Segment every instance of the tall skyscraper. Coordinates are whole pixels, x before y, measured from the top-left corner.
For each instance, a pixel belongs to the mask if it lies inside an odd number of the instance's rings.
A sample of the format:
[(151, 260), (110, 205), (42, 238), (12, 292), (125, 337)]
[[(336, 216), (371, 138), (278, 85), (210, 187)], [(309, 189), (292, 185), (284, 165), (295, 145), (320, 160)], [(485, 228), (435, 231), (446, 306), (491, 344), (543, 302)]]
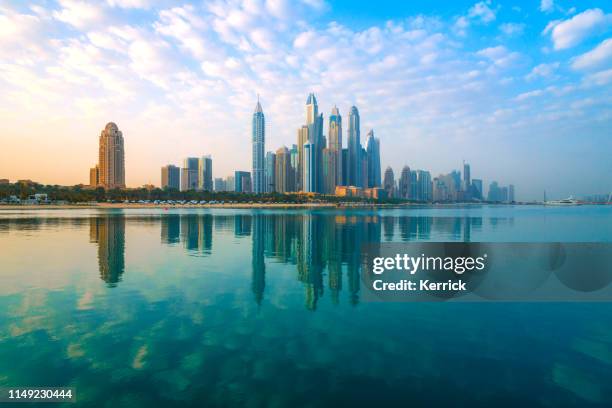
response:
[(401, 173), (399, 181), (399, 193), (398, 191), (399, 198), (406, 199), (414, 199), (412, 196), (411, 175), (411, 171), (408, 166), (404, 166)]
[(316, 163), (316, 146), (312, 143), (304, 143), (304, 161), (303, 170), (302, 191), (307, 192), (316, 192), (316, 185), (318, 174)]
[(176, 166), (172, 165), (167, 165), (161, 168), (161, 189), (173, 189), (180, 190), (180, 168)]
[(125, 188), (125, 172), (124, 149), (124, 141), (122, 133), (114, 122), (109, 122), (101, 133), (99, 141), (99, 185), (105, 188)]
[(368, 133), (366, 147), (367, 145), (367, 187), (372, 188), (381, 186), (381, 175), (380, 152), (380, 143), (379, 139), (374, 137), (374, 133), (372, 129)]
[(264, 187), (264, 191), (268, 193), (275, 191), (275, 184), (276, 162), (276, 157), (275, 153), (271, 152), (267, 152), (265, 158)]
[(360, 134), (360, 119), (357, 107), (352, 106), (349, 114), (348, 133), (348, 181), (347, 185), (361, 187), (362, 185), (360, 178), (361, 174), (361, 168), (360, 157), (361, 153)]
[(337, 161), (339, 156), (340, 156), (338, 152), (329, 148), (324, 148), (322, 151), (322, 163), (323, 183), (323, 187), (321, 192), (325, 194), (335, 194), (335, 187), (338, 185), (336, 176), (337, 176), (338, 165)]
[(199, 159), (196, 157), (192, 157), (190, 158), (186, 158), (184, 159), (181, 177), (181, 191), (196, 190), (198, 186)]
[(389, 198), (394, 198), (395, 194), (394, 195), (395, 186), (394, 173), (392, 168), (391, 167), (387, 167), (385, 171), (384, 176), (383, 187), (387, 194), (388, 199)]
[(473, 196), (474, 198), (482, 200), (483, 198), (483, 183), (481, 179), (473, 179), (471, 180), (472, 184)]
[(510, 184), (508, 187), (508, 202), (513, 203), (511, 202), (515, 202), (515, 190), (514, 185)]
[(308, 141), (308, 126), (303, 126), (297, 130), (297, 148), (298, 152), (297, 159), (297, 172), (296, 176), (297, 182), (297, 187), (298, 191), (303, 191), (304, 165), (304, 146)]
[(90, 175), (89, 179), (90, 179), (89, 185), (92, 187), (97, 187), (100, 183), (100, 175), (99, 166), (97, 165), (94, 167), (90, 168)]
[(433, 195), (433, 189), (431, 176), (428, 171), (421, 170), (417, 170), (417, 200), (422, 201), (432, 201)]
[(463, 165), (463, 186), (462, 190), (465, 192), (470, 192), (471, 183), (470, 166), (469, 164), (464, 162)]
[(265, 164), (265, 120), (262, 108), (258, 98), (252, 120), (252, 160), (253, 192), (257, 193), (261, 193), (265, 192), (264, 170)]
[(290, 161), (292, 169), (291, 179), (290, 184), (291, 188), (290, 191), (299, 191), (298, 185), (299, 185), (298, 179), (299, 157), (299, 153), (297, 145), (293, 144), (290, 150)]
[(328, 148), (335, 157), (331, 159), (335, 161), (336, 165), (335, 169), (330, 169), (328, 176), (327, 184), (333, 180), (333, 191), (335, 191), (335, 186), (342, 184), (342, 119), (338, 109), (335, 105), (332, 109), (329, 119), (328, 140)]
[(292, 183), (294, 179), (292, 166), (291, 165), (291, 153), (287, 147), (283, 146), (276, 151), (275, 176), (275, 191), (281, 193), (293, 191), (293, 187)]
[(203, 191), (213, 191), (212, 159), (211, 156), (207, 155), (200, 158), (198, 164), (198, 190)]

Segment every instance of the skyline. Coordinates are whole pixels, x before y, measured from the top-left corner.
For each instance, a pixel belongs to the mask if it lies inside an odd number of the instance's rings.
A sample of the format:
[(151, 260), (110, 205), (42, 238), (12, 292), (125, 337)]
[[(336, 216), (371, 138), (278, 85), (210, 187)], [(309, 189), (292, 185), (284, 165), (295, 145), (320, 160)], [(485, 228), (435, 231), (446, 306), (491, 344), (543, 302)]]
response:
[(126, 185), (159, 184), (159, 167), (195, 155), (212, 154), (215, 176), (227, 176), (235, 170), (250, 171), (250, 146), (252, 102), (258, 92), (266, 108), (266, 152), (294, 143), (296, 126), (303, 123), (303, 94), (316, 92), (326, 122), (334, 105), (347, 120), (351, 105), (359, 107), (361, 140), (373, 128), (381, 143), (381, 168), (391, 166), (398, 175), (404, 165), (430, 170), (432, 177), (453, 171), (465, 160), (488, 182), (519, 185), (521, 199), (540, 199), (544, 190), (552, 197), (610, 192), (612, 165), (607, 157), (611, 149), (612, 15), (606, 2), (460, 2), (450, 5), (404, 5), (377, 11), (367, 4), (303, 2), (294, 10), (282, 1), (219, 2), (171, 7), (169, 2), (111, 0), (105, 4), (64, 0), (40, 6), (0, 1), (0, 52), (9, 62), (0, 64), (0, 118), (5, 126), (0, 135), (0, 177), (13, 180), (28, 178), (48, 184), (87, 184), (87, 176), (82, 170), (94, 164), (100, 127), (114, 120), (125, 135)]

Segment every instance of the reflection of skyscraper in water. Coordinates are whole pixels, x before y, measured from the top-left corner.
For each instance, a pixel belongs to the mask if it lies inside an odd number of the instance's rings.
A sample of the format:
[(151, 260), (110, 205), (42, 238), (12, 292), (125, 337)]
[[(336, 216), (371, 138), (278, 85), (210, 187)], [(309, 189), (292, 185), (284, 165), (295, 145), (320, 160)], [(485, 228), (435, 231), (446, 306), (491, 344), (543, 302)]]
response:
[(384, 216), (386, 217), (382, 217), (383, 228), (385, 240), (386, 241), (388, 242), (393, 240), (394, 235), (395, 223), (395, 217), (391, 216)]
[(189, 214), (187, 215), (182, 215), (180, 219), (180, 230), (182, 237), (184, 247), (190, 251), (199, 252), (208, 254), (212, 251), (213, 222), (213, 218), (211, 214)]
[(298, 279), (305, 284), (306, 294), (306, 307), (310, 310), (315, 310), (318, 299), (323, 295), (323, 285), (322, 274), (323, 264), (320, 254), (318, 240), (321, 236), (321, 217), (310, 215), (304, 215), (303, 220), (302, 241), (299, 247), (298, 258)]
[(265, 259), (264, 255), (266, 234), (265, 216), (260, 214), (253, 216), (252, 228), (253, 226), (252, 235), (252, 290), (257, 304), (261, 306), (265, 288)]
[(251, 233), (251, 215), (236, 215), (234, 219), (234, 230), (235, 236), (239, 237), (244, 236), (249, 236)]
[(115, 287), (120, 280), (125, 268), (125, 218), (122, 216), (107, 216), (109, 217), (90, 218), (90, 242), (97, 243), (98, 247), (98, 259), (100, 278), (111, 287)]
[(161, 243), (168, 244), (174, 244), (180, 242), (180, 216), (175, 214), (161, 217)]

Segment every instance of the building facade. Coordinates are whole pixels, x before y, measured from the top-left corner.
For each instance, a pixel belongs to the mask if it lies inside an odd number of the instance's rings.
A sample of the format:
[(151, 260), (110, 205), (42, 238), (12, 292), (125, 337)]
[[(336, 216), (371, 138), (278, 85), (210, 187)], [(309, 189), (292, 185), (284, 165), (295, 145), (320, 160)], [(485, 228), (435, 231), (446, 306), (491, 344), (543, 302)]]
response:
[(166, 165), (161, 168), (161, 189), (173, 189), (180, 190), (180, 168), (176, 166), (172, 165)]
[(196, 157), (184, 158), (183, 166), (181, 170), (181, 191), (196, 190), (198, 189), (199, 180), (198, 176), (199, 170), (199, 159)]
[(99, 161), (98, 165), (99, 169), (99, 185), (105, 188), (125, 188), (125, 168), (124, 139), (122, 133), (114, 122), (109, 122), (101, 133), (99, 140)]
[(212, 159), (210, 155), (208, 155), (200, 158), (198, 162), (198, 190), (203, 191), (213, 191), (213, 180)]
[(265, 186), (265, 168), (265, 120), (262, 108), (258, 98), (252, 120), (252, 169), (253, 193), (262, 193), (266, 191)]

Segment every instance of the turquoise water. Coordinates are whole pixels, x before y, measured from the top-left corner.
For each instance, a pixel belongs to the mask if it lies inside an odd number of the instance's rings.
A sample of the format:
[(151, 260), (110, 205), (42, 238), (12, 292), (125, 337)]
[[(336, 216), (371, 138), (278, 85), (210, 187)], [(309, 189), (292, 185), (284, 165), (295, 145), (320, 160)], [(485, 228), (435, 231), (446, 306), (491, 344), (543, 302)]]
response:
[(66, 386), (75, 387), (79, 406), (135, 407), (222, 406), (277, 407), (285, 406), (458, 405), (481, 406), (610, 406), (612, 402), (612, 303), (371, 303), (363, 301), (359, 267), (361, 245), (370, 242), (436, 241), (513, 242), (612, 242), (612, 206), (559, 208), (487, 206), (477, 207), (335, 210), (65, 210), (0, 212), (0, 387)]

